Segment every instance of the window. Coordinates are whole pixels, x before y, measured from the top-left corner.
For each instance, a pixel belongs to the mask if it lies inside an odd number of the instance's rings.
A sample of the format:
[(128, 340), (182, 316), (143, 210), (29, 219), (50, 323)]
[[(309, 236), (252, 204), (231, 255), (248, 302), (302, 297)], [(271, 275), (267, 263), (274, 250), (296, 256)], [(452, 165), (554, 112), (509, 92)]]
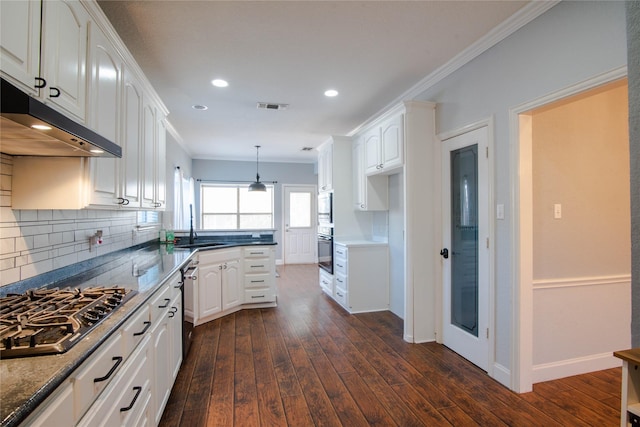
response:
[(259, 229), (273, 229), (273, 185), (267, 185), (267, 192), (249, 192), (246, 184), (229, 185), (214, 184), (201, 184), (201, 229), (228, 230)]
[(159, 213), (156, 211), (137, 211), (137, 223), (140, 227), (140, 225), (152, 225), (159, 224)]

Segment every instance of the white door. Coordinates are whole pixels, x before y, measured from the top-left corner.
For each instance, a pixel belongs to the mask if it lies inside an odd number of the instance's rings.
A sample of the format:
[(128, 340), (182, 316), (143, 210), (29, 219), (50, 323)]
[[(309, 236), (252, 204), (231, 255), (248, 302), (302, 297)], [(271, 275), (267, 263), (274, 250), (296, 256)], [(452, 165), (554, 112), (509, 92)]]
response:
[(316, 206), (316, 191), (315, 186), (295, 186), (283, 185), (284, 193), (284, 249), (283, 251), (285, 264), (316, 263), (316, 232), (315, 228)]
[(489, 184), (488, 180), (487, 127), (479, 129), (454, 137), (443, 142), (442, 172), (443, 192), (443, 248), (441, 252), (443, 264), (443, 344), (450, 348), (484, 370), (488, 370), (489, 336), (488, 322), (489, 306)]

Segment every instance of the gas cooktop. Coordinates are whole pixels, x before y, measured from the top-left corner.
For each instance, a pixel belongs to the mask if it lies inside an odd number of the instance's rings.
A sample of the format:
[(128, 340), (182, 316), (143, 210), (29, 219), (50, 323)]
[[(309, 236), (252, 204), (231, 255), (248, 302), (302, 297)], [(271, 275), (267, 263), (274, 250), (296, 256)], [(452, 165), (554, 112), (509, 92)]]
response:
[(63, 288), (32, 290), (20, 295), (10, 294), (0, 299), (0, 358), (6, 358), (63, 353), (69, 349), (107, 317), (134, 295), (136, 291), (116, 286), (112, 287), (93, 287), (81, 289)]

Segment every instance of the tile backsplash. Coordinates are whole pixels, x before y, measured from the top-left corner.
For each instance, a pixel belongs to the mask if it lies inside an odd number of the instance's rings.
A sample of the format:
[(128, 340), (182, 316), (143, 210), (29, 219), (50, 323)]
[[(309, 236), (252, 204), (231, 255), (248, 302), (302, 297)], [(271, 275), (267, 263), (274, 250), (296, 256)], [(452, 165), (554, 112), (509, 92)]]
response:
[[(4, 154), (0, 154), (0, 286), (6, 285), (101, 255), (158, 238), (158, 228), (154, 227), (143, 231), (137, 229), (137, 211), (113, 210), (12, 210), (11, 202), (12, 157)], [(90, 238), (98, 230), (103, 230), (102, 244), (90, 248)]]

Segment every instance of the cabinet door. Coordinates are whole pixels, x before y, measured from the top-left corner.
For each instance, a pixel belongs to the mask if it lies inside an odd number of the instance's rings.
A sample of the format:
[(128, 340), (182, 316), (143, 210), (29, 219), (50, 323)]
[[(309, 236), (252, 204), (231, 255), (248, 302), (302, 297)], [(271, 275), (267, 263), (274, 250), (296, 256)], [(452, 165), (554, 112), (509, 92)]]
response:
[(39, 76), (40, 50), (41, 0), (30, 0), (28, 1), (0, 1), (0, 67), (3, 77), (10, 77), (14, 83), (19, 83), (23, 89), (33, 94), (38, 93), (34, 87), (35, 77)]
[(125, 68), (123, 74), (123, 114), (122, 118), (123, 138), (123, 156), (121, 160), (123, 164), (121, 177), (122, 189), (121, 189), (125, 207), (141, 207), (141, 194), (140, 181), (141, 177), (140, 168), (140, 157), (142, 130), (142, 112), (143, 98), (141, 86), (130, 71)]
[(365, 190), (364, 185), (364, 147), (363, 142), (359, 141), (354, 143), (352, 151), (353, 171), (353, 198), (354, 208), (357, 210), (362, 210), (366, 209), (364, 193)]
[(380, 167), (380, 132), (378, 126), (364, 134), (364, 160), (365, 171), (367, 174), (379, 172)]
[(41, 75), (47, 83), (43, 97), (46, 103), (51, 103), (78, 118), (81, 122), (85, 122), (87, 50), (88, 29), (91, 18), (79, 1), (61, 0), (58, 1), (44, 1), (42, 16)]
[(182, 296), (179, 292), (175, 297), (171, 304), (171, 309), (169, 315), (169, 320), (168, 324), (171, 341), (170, 350), (170, 371), (172, 374), (172, 382), (176, 380), (182, 361), (182, 327), (183, 323), (182, 314)]
[(141, 181), (142, 189), (142, 207), (150, 208), (154, 208), (155, 188), (154, 189), (155, 160), (154, 153), (155, 149), (156, 113), (155, 109), (150, 103), (143, 103), (143, 116), (142, 160), (143, 160), (141, 167), (142, 171), (142, 177)]
[(223, 266), (222, 296), (223, 300), (223, 309), (226, 310), (232, 308), (241, 304), (243, 299), (242, 288), (242, 284), (240, 274), (240, 264), (238, 259), (234, 260), (226, 261)]
[[(92, 26), (91, 30), (90, 67), (90, 79), (91, 83), (90, 102), (91, 108), (89, 120), (89, 126), (99, 134), (119, 144), (121, 139), (120, 128), (120, 113), (121, 91), (123, 61), (101, 30), (96, 26)], [(92, 158), (90, 166), (91, 176), (90, 204), (95, 205), (114, 206), (118, 204), (119, 190), (119, 170), (122, 160), (113, 158)]]
[(168, 310), (165, 310), (162, 317), (158, 319), (151, 332), (152, 340), (153, 372), (152, 378), (154, 382), (152, 386), (153, 393), (152, 393), (154, 420), (154, 425), (158, 425), (161, 418), (163, 410), (170, 393), (173, 382), (172, 376), (170, 375), (171, 369), (170, 357), (171, 353), (171, 334), (169, 330), (168, 317)]
[(332, 144), (327, 144), (323, 146), (319, 153), (318, 162), (318, 182), (320, 191), (329, 191), (333, 189), (333, 180), (332, 182), (333, 172), (332, 162), (333, 156), (333, 148)]
[(222, 311), (222, 263), (204, 265), (203, 262), (199, 268), (198, 281), (198, 315), (199, 319), (203, 319)]
[(157, 119), (156, 149), (154, 153), (155, 158), (154, 163), (156, 167), (154, 181), (154, 201), (157, 209), (165, 209), (166, 205), (166, 125), (165, 120)]
[(381, 163), (383, 169), (388, 170), (402, 166), (404, 162), (403, 151), (403, 115), (398, 115), (383, 123), (381, 129)]

